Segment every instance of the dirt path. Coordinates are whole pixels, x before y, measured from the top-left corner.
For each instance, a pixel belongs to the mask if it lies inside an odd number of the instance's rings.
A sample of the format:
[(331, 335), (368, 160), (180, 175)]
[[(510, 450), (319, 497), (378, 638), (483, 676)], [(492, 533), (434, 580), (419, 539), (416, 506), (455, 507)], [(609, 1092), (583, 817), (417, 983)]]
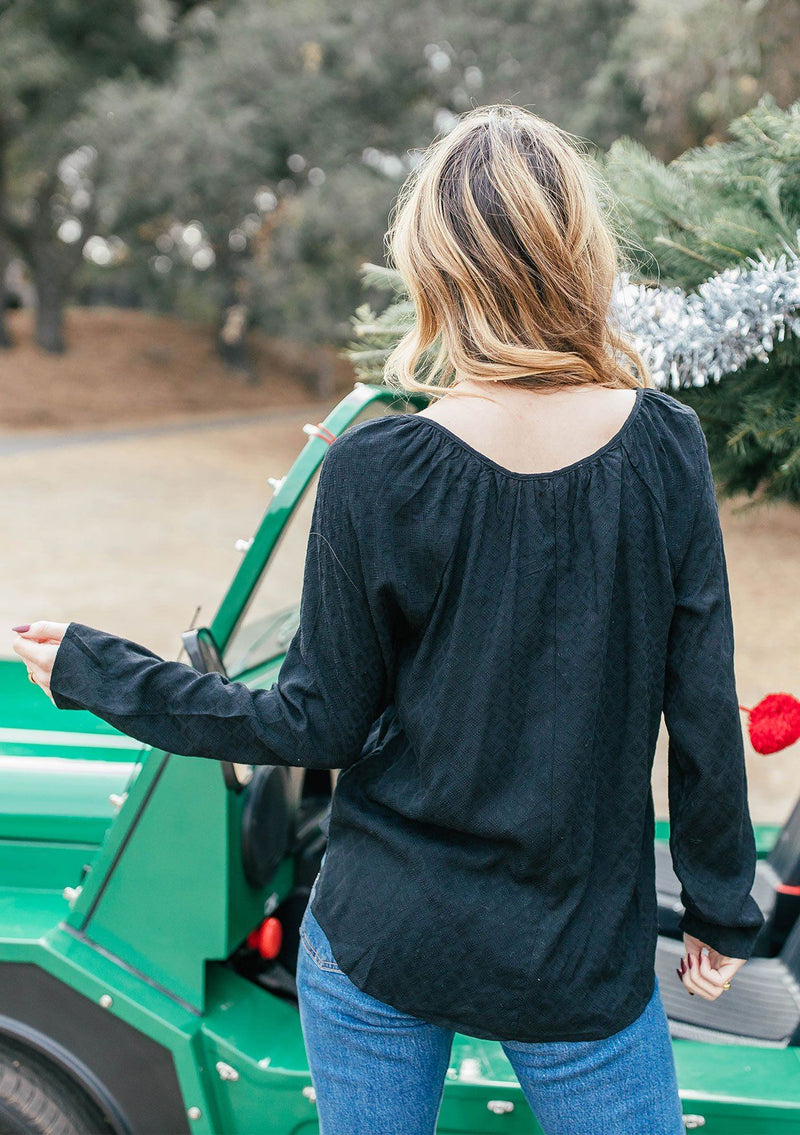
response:
[[(209, 622), (241, 559), (233, 541), (252, 535), (272, 494), (266, 478), (283, 475), (306, 441), (302, 423), (321, 420), (331, 404), (278, 408), (244, 417), (233, 413), (213, 421), (191, 418), (160, 425), (61, 433), (9, 433), (0, 436), (0, 521), (6, 540), (0, 575), (0, 622), (5, 626), (37, 619), (76, 620), (128, 636), (173, 659), (199, 604), (199, 622)], [(800, 511), (781, 505), (741, 514), (731, 501), (721, 506), (735, 622), (739, 702), (750, 707), (769, 692), (786, 691), (800, 697), (798, 562), (800, 558)], [(757, 820), (782, 822), (800, 791), (800, 744), (768, 758), (755, 753), (746, 745), (752, 816)], [(662, 725), (653, 784), (657, 814), (666, 815), (666, 735)], [(0, 654), (11, 656), (10, 634), (0, 641)]]

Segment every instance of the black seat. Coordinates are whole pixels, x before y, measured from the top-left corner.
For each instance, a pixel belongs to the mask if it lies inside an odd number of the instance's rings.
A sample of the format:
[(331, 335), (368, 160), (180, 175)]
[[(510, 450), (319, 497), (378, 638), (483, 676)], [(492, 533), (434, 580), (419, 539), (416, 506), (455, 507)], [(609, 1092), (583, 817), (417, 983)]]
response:
[(698, 995), (691, 998), (675, 972), (683, 955), (682, 942), (661, 935), (658, 941), (655, 966), (661, 995), (669, 1020), (670, 1033), (673, 1037), (714, 1043), (741, 1044), (775, 1047), (800, 1046), (800, 921), (797, 921), (778, 957), (752, 957), (735, 976), (729, 989), (712, 1002)]
[[(753, 952), (753, 957), (772, 957), (779, 953), (800, 916), (800, 801), (799, 799), (768, 856), (757, 863), (752, 894), (765, 917), (765, 924), (757, 939)], [(680, 896), (681, 884), (674, 870), (668, 843), (659, 839), (655, 846), (656, 886), (658, 901), (659, 934), (683, 940), (678, 923), (684, 909)]]

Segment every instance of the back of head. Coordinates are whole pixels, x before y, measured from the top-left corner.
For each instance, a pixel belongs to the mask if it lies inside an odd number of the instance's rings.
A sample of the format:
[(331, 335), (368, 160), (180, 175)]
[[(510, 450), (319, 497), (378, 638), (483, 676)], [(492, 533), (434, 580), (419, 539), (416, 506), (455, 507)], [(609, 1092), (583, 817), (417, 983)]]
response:
[[(464, 113), (450, 132), (433, 140), (401, 188), (387, 235), (389, 259), (399, 271), (415, 307), (416, 320), (386, 361), (385, 378), (393, 388), (441, 394), (462, 379), (543, 389), (591, 383), (615, 387), (633, 387), (650, 383), (646, 367), (633, 345), (625, 341), (614, 324), (611, 302), (620, 249), (604, 208), (605, 188), (595, 165), (573, 136), (523, 108), (498, 103)], [(623, 365), (621, 355), (634, 365), (636, 375)]]

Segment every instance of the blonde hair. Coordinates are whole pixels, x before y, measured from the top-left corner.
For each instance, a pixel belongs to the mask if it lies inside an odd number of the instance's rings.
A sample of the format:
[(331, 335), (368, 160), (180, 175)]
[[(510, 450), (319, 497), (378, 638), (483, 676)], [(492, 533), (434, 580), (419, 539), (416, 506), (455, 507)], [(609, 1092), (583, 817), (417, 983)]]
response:
[[(540, 390), (594, 383), (615, 388), (651, 385), (652, 380), (640, 355), (614, 324), (611, 305), (613, 281), (621, 262), (620, 244), (603, 209), (605, 186), (574, 136), (529, 111), (510, 105), (496, 103), (463, 113), (452, 130), (431, 142), (399, 192), (386, 237), (389, 261), (399, 271), (415, 309), (416, 319), (386, 360), (384, 378), (390, 388), (442, 396), (461, 378)], [(620, 363), (619, 354), (633, 364), (636, 375)], [(422, 366), (426, 382), (416, 376)]]

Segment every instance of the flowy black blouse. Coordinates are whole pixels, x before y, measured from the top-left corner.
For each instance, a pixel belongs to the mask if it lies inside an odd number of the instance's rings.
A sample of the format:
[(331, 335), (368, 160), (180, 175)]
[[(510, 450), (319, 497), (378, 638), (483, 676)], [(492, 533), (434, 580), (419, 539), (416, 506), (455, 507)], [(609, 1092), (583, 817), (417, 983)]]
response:
[(639, 1017), (653, 993), (657, 919), (651, 774), (662, 711), (667, 729), (671, 855), (682, 886), (682, 929), (729, 956), (748, 958), (764, 917), (751, 895), (756, 860), (734, 669), (734, 640), (726, 563), (707, 446), (696, 412), (664, 391), (638, 388), (632, 412), (617, 433), (595, 453), (550, 473), (510, 472), (432, 419), (409, 413), (362, 421), (333, 441), (323, 458), (307, 551), (299, 623), (273, 688), (260, 690), (161, 657), (135, 642), (71, 621), (55, 657), (50, 691), (59, 709), (89, 709), (120, 731), (167, 752), (217, 760), (341, 770), (333, 794), (328, 847), (311, 906), (344, 973), (362, 991), (416, 1017), (480, 1038), (532, 1041), (604, 1039)]

